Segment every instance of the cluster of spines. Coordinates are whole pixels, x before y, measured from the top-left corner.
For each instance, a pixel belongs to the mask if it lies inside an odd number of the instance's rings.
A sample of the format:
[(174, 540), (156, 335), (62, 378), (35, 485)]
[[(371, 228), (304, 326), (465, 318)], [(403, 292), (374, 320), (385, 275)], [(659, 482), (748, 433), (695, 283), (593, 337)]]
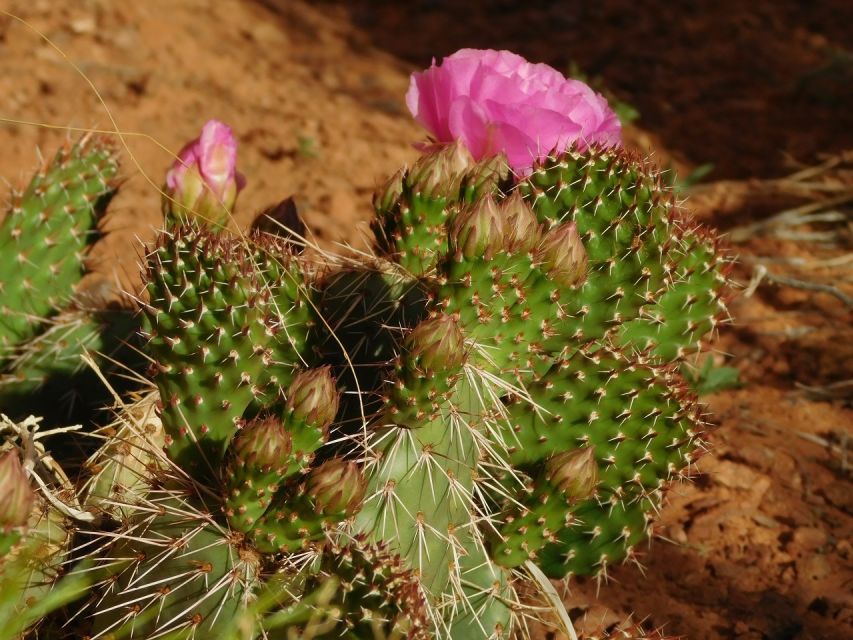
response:
[(261, 555), (242, 542), (241, 537), (218, 524), (212, 514), (187, 491), (187, 487), (176, 486), (169, 490), (151, 491), (130, 520), (123, 523), (127, 531), (123, 534), (108, 536), (112, 543), (104, 554), (95, 557), (97, 569), (107, 574), (86, 606), (94, 607), (92, 638), (103, 638), (115, 633), (132, 638), (146, 638), (169, 634), (179, 638), (213, 637), (243, 613), (263, 583)]

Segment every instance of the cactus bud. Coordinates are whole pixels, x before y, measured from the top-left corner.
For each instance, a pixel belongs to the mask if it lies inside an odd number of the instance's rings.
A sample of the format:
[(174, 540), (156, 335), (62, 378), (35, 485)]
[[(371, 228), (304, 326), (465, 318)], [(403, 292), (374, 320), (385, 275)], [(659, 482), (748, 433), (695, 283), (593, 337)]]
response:
[(454, 370), (461, 366), (465, 362), (464, 337), (455, 319), (451, 316), (442, 314), (425, 320), (416, 326), (407, 337), (406, 346), (417, 367), (425, 371)]
[(560, 285), (568, 287), (574, 286), (583, 282), (586, 276), (588, 258), (581, 239), (573, 222), (558, 225), (546, 232), (537, 250), (537, 257), (543, 264), (550, 278)]
[(462, 186), (465, 199), (469, 201), (475, 200), (482, 194), (494, 192), (509, 175), (509, 167), (506, 155), (502, 152), (496, 155), (485, 158), (477, 163), (467, 174), (463, 180)]
[(400, 169), (387, 180), (376, 192), (373, 197), (373, 203), (374, 209), (378, 212), (387, 212), (392, 210), (401, 197), (403, 192), (403, 178), (405, 173), (405, 169)]
[(366, 491), (366, 481), (360, 468), (355, 462), (343, 460), (339, 458), (332, 458), (311, 471), (306, 481), (305, 489), (307, 494), (314, 499), (317, 512), (327, 514), (345, 513), (348, 517), (359, 510)]
[(18, 527), (24, 526), (27, 522), (33, 507), (35, 496), (28, 477), (22, 466), (18, 452), (14, 450), (10, 450), (0, 458), (0, 529), (7, 530)]
[(231, 446), (234, 454), (233, 464), (244, 466), (249, 465), (269, 470), (287, 464), (287, 457), (292, 448), (292, 438), (279, 419), (270, 416), (252, 420), (236, 435)]
[(507, 249), (516, 252), (527, 252), (537, 245), (541, 237), (540, 228), (534, 213), (518, 190), (514, 190), (511, 195), (501, 203), (501, 209), (504, 217), (506, 230), (505, 245)]
[(449, 144), (438, 146), (422, 157), (414, 166), (407, 177), (406, 182), (412, 188), (414, 192), (430, 199), (443, 198), (454, 198), (458, 197), (461, 181), (467, 170), (474, 162), (470, 153), (461, 142), (456, 141)]
[(303, 371), (296, 375), (288, 390), (287, 409), (298, 419), (309, 425), (313, 426), (325, 431), (333, 421), (337, 413), (339, 401), (339, 396), (334, 378), (331, 374), (331, 368), (326, 366)]
[(164, 214), (178, 217), (195, 216), (214, 224), (223, 224), (227, 221), (238, 194), (245, 184), (245, 178), (236, 171), (237, 143), (230, 128), (225, 124), (211, 119), (205, 124), (199, 137), (184, 146), (166, 177), (165, 193), (168, 197), (163, 200)]
[(503, 244), (504, 222), (501, 212), (490, 193), (474, 203), (464, 208), (456, 215), (451, 226), (449, 240), (457, 260), (461, 260), (462, 256), (469, 258), (483, 257), (487, 260), (492, 259), (502, 248)]
[(277, 204), (269, 207), (258, 214), (251, 225), (251, 230), (282, 237), (291, 241), (296, 241), (297, 245), (301, 250), (300, 238), (304, 237), (306, 229), (304, 224), (299, 217), (296, 205), (293, 197), (289, 197)]
[(598, 466), (595, 456), (594, 447), (590, 446), (579, 449), (559, 453), (546, 460), (546, 478), (549, 483), (561, 491), (566, 499), (572, 503), (588, 499), (594, 495), (598, 484)]

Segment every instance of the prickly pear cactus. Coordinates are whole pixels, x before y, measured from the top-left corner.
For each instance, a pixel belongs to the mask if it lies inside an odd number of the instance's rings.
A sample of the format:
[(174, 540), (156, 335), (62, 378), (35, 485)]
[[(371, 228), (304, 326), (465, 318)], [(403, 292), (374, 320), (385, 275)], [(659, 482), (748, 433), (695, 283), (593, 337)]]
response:
[[(727, 265), (713, 236), (687, 219), (653, 167), (619, 149), (570, 150), (535, 165), (529, 175), (508, 185), (496, 160), (465, 167), (449, 178), (446, 159), (455, 153), (451, 146), (418, 163), (434, 172), (427, 177), (398, 174), (377, 199), (379, 249), (419, 277), (428, 302), (425, 319), (403, 339), (370, 446), (368, 495), (357, 523), (377, 539), (387, 540), (419, 570), (433, 602), (460, 605), (459, 587), (466, 577), (460, 554), (466, 535), (489, 550), (484, 562), (500, 574), (534, 561), (550, 578), (582, 573), (606, 576), (608, 566), (634, 557), (636, 545), (645, 538), (668, 483), (686, 474), (702, 450), (703, 421), (697, 404), (678, 373), (677, 366), (723, 318)], [(473, 199), (464, 186), (470, 176), (490, 175)], [(413, 184), (430, 184), (421, 192), (442, 194), (427, 209)], [(485, 635), (501, 635), (507, 628), (499, 623)]]
[(113, 146), (105, 139), (94, 136), (86, 136), (75, 144), (66, 144), (51, 161), (38, 171), (24, 192), (13, 194), (11, 208), (0, 225), (0, 273), (5, 275), (0, 291), (0, 363), (9, 353), (11, 348), (40, 332), (42, 319), (54, 314), (70, 300), (75, 286), (83, 274), (85, 249), (94, 241), (97, 222), (117, 187), (118, 162)]
[[(150, 364), (151, 388), (115, 401), (116, 422), (89, 435), (103, 444), (82, 466), (88, 476), (79, 483), (85, 509), (66, 507), (81, 529), (76, 555), (94, 564), (97, 583), (81, 611), (95, 622), (83, 632), (95, 638), (218, 637), (249, 637), (506, 639), (525, 632), (522, 618), (551, 598), (547, 579), (586, 574), (604, 578), (613, 564), (636, 559), (670, 483), (687, 475), (703, 448), (702, 412), (679, 374), (679, 366), (723, 320), (727, 264), (714, 237), (687, 218), (653, 167), (619, 148), (568, 148), (514, 175), (500, 154), (476, 162), (460, 143), (433, 146), (413, 167), (396, 173), (375, 196), (376, 257), (321, 259), (260, 224), (241, 236), (186, 212), (172, 217), (144, 258), (143, 354)], [(5, 324), (4, 345), (27, 343), (27, 358), (14, 361), (19, 384), (39, 384), (70, 341), (69, 368), (81, 344), (102, 345), (104, 330), (92, 331), (93, 317), (63, 313), (48, 331), (16, 321)], [(49, 218), (84, 202), (90, 205), (109, 190), (106, 151), (89, 160), (76, 146), (23, 199), (47, 202)], [(21, 489), (0, 495), (4, 547), (17, 545), (30, 494)], [(4, 225), (20, 256), (39, 244), (49, 257), (57, 239), (19, 231), (35, 205), (18, 206)], [(70, 551), (63, 544), (39, 570), (46, 579)], [(72, 291), (71, 269), (61, 261), (52, 283)], [(292, 207), (263, 214), (297, 228)], [(0, 293), (21, 302), (28, 276)], [(0, 476), (22, 475), (9, 456), (0, 460)], [(51, 304), (24, 308), (29, 317), (55, 313)], [(530, 608), (526, 597), (538, 583), (544, 596)], [(68, 524), (55, 524), (69, 541)]]

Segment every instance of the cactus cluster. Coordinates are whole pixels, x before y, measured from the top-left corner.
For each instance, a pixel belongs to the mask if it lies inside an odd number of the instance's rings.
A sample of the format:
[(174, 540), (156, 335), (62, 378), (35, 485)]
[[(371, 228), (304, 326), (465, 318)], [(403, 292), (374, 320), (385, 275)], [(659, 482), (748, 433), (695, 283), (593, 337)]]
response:
[[(551, 153), (523, 175), (514, 175), (501, 154), (475, 162), (460, 142), (431, 148), (414, 166), (396, 173), (375, 195), (375, 258), (324, 260), (300, 249), (294, 216), (267, 215), (244, 234), (213, 226), (185, 205), (168, 212), (167, 224), (144, 257), (145, 292), (138, 316), (151, 385), (116, 405), (116, 422), (86, 436), (102, 444), (83, 465), (77, 490), (35, 478), (45, 471), (19, 464), (27, 446), (17, 433), (0, 462), (2, 545), (13, 554), (50, 527), (51, 551), (41, 555), (25, 593), (50, 585), (61, 572), (90, 571), (95, 583), (72, 620), (91, 638), (127, 637), (508, 638), (523, 632), (531, 584), (541, 577), (606, 576), (610, 566), (636, 557), (670, 483), (686, 476), (703, 449), (703, 414), (677, 368), (723, 319), (727, 264), (712, 233), (690, 221), (653, 167), (622, 149), (594, 146)], [(5, 346), (28, 344), (27, 359), (11, 359), (8, 376), (27, 368), (41, 381), (61, 342), (104, 350), (107, 331), (92, 331), (92, 313), (57, 310), (70, 300), (82, 263), (55, 259), (53, 226), (22, 222), (35, 205), (20, 204), (1, 226), (28, 273), (0, 292), (3, 307), (21, 311), (0, 327)], [(44, 220), (61, 219), (82, 202), (91, 217), (113, 183), (112, 154), (98, 151), (80, 168), (87, 142), (61, 154), (48, 178), (37, 178), (22, 202), (41, 198)], [(50, 288), (40, 301), (31, 300), (34, 279), (51, 270)], [(102, 325), (118, 336), (128, 330), (109, 320)]]

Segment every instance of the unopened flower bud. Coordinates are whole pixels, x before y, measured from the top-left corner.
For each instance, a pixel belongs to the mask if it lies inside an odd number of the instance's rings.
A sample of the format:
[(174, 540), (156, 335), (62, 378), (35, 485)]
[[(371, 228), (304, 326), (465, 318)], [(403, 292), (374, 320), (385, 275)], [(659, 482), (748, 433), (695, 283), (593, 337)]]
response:
[(403, 189), (403, 178), (405, 173), (405, 169), (400, 169), (387, 180), (382, 186), (378, 188), (373, 197), (373, 205), (375, 210), (380, 213), (393, 210), (396, 203), (398, 203), (402, 195)]
[(540, 227), (535, 214), (516, 188), (501, 204), (501, 209), (503, 213), (505, 222), (505, 245), (509, 250), (520, 253), (529, 251), (538, 244), (541, 236)]
[(196, 217), (213, 224), (226, 223), (235, 203), (238, 193), (245, 185), (245, 178), (236, 171), (237, 143), (231, 129), (225, 124), (211, 119), (205, 124), (199, 137), (185, 146), (166, 176), (164, 212), (179, 218)]
[(456, 320), (451, 316), (441, 314), (423, 321), (415, 327), (407, 337), (406, 344), (409, 354), (417, 368), (426, 371), (453, 371), (462, 365), (465, 361), (464, 338)]
[(33, 507), (35, 496), (28, 477), (22, 466), (18, 452), (14, 450), (9, 450), (0, 459), (0, 529), (9, 529), (26, 525)]
[(457, 214), (452, 223), (449, 237), (452, 250), (460, 261), (462, 256), (469, 258), (476, 258), (480, 257), (490, 260), (503, 248), (504, 221), (501, 212), (492, 196), (488, 194), (476, 202), (464, 208)]
[(479, 196), (488, 193), (494, 193), (503, 182), (508, 178), (510, 170), (505, 153), (501, 152), (485, 158), (476, 163), (467, 173), (462, 183), (462, 189), (466, 199), (470, 201), (475, 199)]
[(231, 447), (234, 457), (232, 464), (273, 469), (286, 464), (288, 455), (291, 451), (292, 445), (292, 438), (279, 419), (275, 417), (270, 416), (254, 419), (246, 424), (242, 430), (238, 432), (233, 441)]
[(325, 431), (333, 421), (337, 413), (339, 401), (339, 396), (330, 367), (326, 366), (303, 371), (296, 375), (288, 390), (288, 395), (286, 407), (298, 419), (310, 425)]
[(470, 153), (461, 142), (457, 141), (444, 145), (436, 146), (414, 164), (408, 175), (406, 181), (415, 193), (419, 193), (428, 198), (454, 198), (458, 197), (461, 182), (467, 170), (474, 162)]
[(546, 479), (556, 488), (560, 490), (569, 502), (579, 502), (594, 496), (598, 483), (598, 466), (595, 456), (594, 447), (590, 446), (579, 449), (559, 453), (546, 460)]
[(314, 499), (316, 510), (321, 513), (330, 514), (336, 514), (343, 513), (347, 516), (352, 515), (360, 509), (366, 490), (366, 481), (362, 472), (357, 463), (337, 458), (332, 458), (310, 472), (305, 485), (306, 493)]
[(546, 232), (537, 250), (537, 256), (542, 263), (550, 278), (561, 286), (570, 287), (580, 284), (585, 280), (588, 260), (587, 254), (575, 224), (569, 222), (558, 225)]

